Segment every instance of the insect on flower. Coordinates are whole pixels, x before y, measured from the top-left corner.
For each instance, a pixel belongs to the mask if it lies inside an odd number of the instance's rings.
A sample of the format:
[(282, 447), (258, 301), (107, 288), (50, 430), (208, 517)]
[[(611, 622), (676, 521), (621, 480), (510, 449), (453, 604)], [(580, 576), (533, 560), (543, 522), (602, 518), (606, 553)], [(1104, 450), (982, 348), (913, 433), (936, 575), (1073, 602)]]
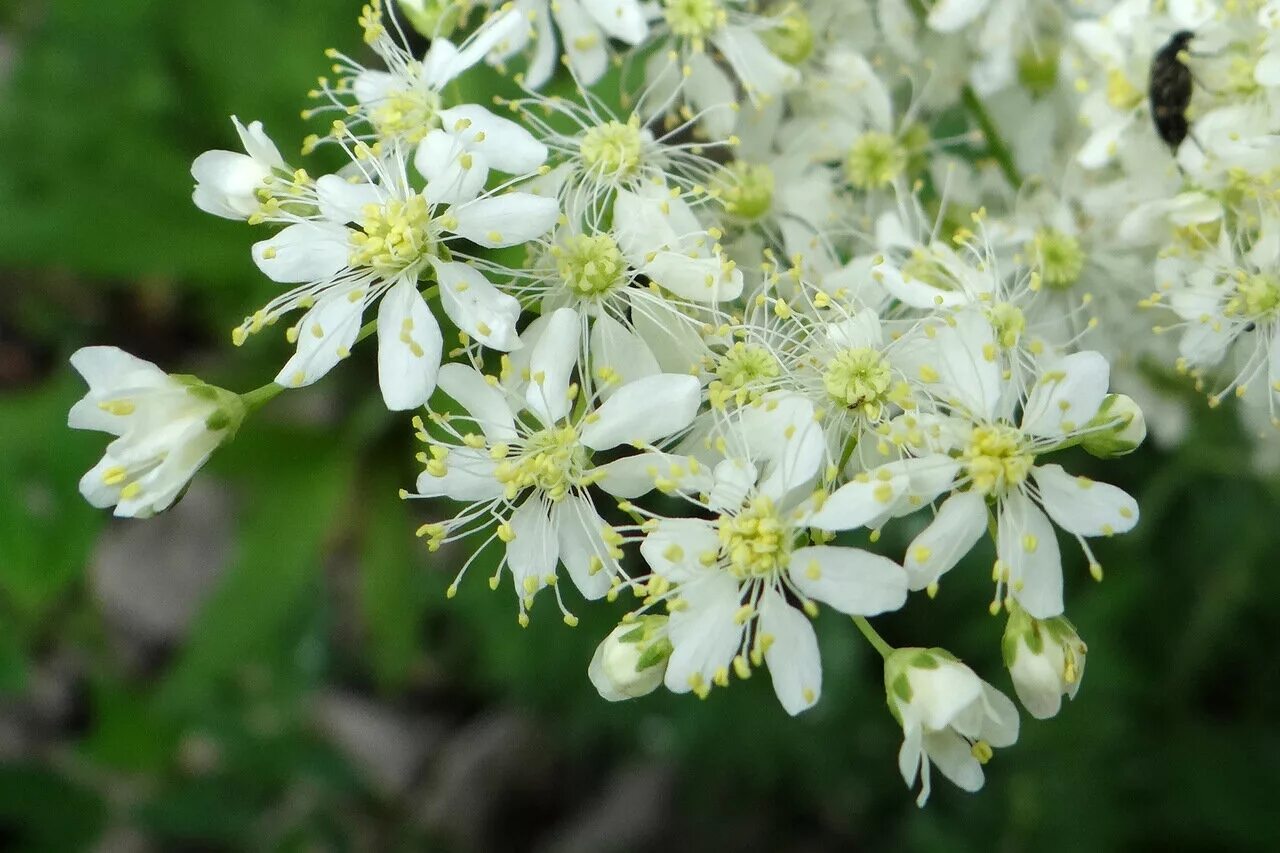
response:
[(1149, 79), (1149, 99), (1154, 123), (1159, 136), (1175, 153), (1189, 133), (1189, 126), (1186, 114), (1192, 95), (1193, 76), (1183, 57), (1183, 52), (1195, 34), (1187, 29), (1175, 33), (1170, 39), (1155, 55), (1152, 61)]

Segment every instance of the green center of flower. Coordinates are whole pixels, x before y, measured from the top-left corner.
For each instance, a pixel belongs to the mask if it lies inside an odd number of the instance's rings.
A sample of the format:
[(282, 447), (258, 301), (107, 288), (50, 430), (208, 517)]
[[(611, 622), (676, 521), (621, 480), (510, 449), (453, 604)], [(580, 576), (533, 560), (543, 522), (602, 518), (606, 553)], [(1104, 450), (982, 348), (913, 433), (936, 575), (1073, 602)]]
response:
[(1036, 45), (1022, 52), (1017, 59), (1018, 82), (1034, 97), (1042, 97), (1053, 91), (1057, 84), (1060, 61), (1060, 47), (1055, 43), (1049, 42)]
[(1259, 273), (1238, 276), (1235, 293), (1227, 302), (1223, 310), (1227, 316), (1244, 317), (1254, 321), (1267, 321), (1276, 319), (1280, 314), (1280, 278), (1272, 274)]
[(1062, 290), (1068, 289), (1078, 281), (1084, 267), (1086, 256), (1077, 238), (1072, 235), (1050, 228), (1043, 228), (1036, 233), (1028, 248), (1029, 253), (1038, 267), (1043, 283), (1051, 288)]
[(726, 211), (732, 215), (745, 220), (756, 220), (766, 215), (772, 207), (775, 188), (775, 175), (767, 165), (736, 161), (723, 169), (719, 180), (721, 197)]
[(405, 200), (393, 199), (382, 205), (369, 204), (364, 207), (360, 229), (352, 234), (353, 250), (349, 261), (352, 267), (370, 267), (386, 273), (404, 271), (433, 252), (433, 242), (430, 235), (430, 209), (424, 196), (413, 192)]
[(592, 127), (585, 131), (579, 144), (579, 151), (584, 163), (589, 170), (604, 177), (623, 179), (634, 177), (641, 167), (643, 154), (643, 140), (638, 126), (613, 120), (604, 124)]
[(974, 427), (969, 441), (963, 452), (963, 460), (974, 490), (984, 495), (992, 495), (1003, 491), (1009, 487), (1016, 487), (1025, 481), (1035, 459), (1027, 447), (1020, 431), (1008, 425)]
[(601, 297), (625, 281), (626, 263), (615, 241), (607, 234), (574, 235), (552, 250), (556, 257), (558, 271), (568, 287), (577, 295), (589, 298)]
[(740, 341), (734, 343), (721, 358), (716, 369), (716, 376), (729, 391), (737, 391), (777, 377), (780, 372), (780, 366), (774, 356), (764, 347), (748, 344)]
[(870, 131), (863, 134), (854, 142), (845, 162), (846, 177), (854, 187), (866, 190), (888, 186), (905, 173), (909, 160), (908, 148), (891, 134), (878, 131)]
[(884, 399), (891, 385), (891, 372), (888, 364), (879, 352), (870, 347), (846, 349), (838, 353), (828, 366), (823, 375), (823, 383), (827, 392), (837, 405), (860, 411), (867, 417), (873, 420), (878, 419), (881, 413)]
[(758, 496), (744, 509), (735, 515), (721, 515), (716, 523), (722, 552), (728, 562), (728, 569), (735, 577), (743, 580), (770, 576), (789, 565), (791, 544), (790, 528), (781, 518), (771, 499), (764, 496)]
[(810, 19), (797, 5), (791, 4), (774, 27), (762, 33), (762, 39), (773, 54), (788, 64), (798, 65), (811, 57), (815, 44), (814, 33)]
[(663, 0), (665, 18), (673, 34), (679, 38), (702, 39), (710, 36), (726, 23), (727, 15), (722, 5), (722, 0)]
[(927, 250), (917, 249), (902, 263), (900, 270), (904, 278), (909, 281), (913, 280), (921, 282), (943, 291), (952, 291), (957, 289), (957, 283), (953, 276), (941, 262)]
[(418, 143), (438, 124), (437, 117), (441, 105), (439, 96), (434, 92), (423, 90), (393, 90), (370, 109), (370, 118), (380, 137), (396, 137), (411, 143)]
[(1011, 349), (1017, 345), (1026, 327), (1025, 317), (1021, 309), (1012, 303), (1002, 302), (991, 306), (986, 313), (992, 326), (997, 341), (1004, 349)]
[(536, 488), (552, 501), (558, 501), (564, 498), (571, 488), (579, 484), (587, 462), (586, 452), (581, 445), (577, 431), (571, 426), (548, 428), (531, 434), (525, 442), (523, 450), (517, 457), (502, 460), (495, 469), (494, 476), (506, 489), (508, 495), (512, 497), (527, 488)]

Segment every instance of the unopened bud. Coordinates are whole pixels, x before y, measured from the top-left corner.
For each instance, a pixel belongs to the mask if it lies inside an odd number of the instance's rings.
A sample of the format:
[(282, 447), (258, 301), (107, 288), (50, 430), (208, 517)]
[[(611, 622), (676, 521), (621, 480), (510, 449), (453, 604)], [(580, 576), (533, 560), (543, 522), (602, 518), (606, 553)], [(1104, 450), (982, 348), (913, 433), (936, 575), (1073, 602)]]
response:
[(673, 647), (667, 635), (667, 616), (645, 616), (635, 621), (619, 624), (599, 645), (589, 667), (589, 677), (601, 696), (608, 701), (620, 701), (645, 695), (653, 691), (662, 683)]
[(1095, 430), (1086, 434), (1080, 445), (1090, 454), (1100, 458), (1109, 458), (1128, 454), (1135, 450), (1145, 439), (1147, 431), (1144, 415), (1138, 405), (1131, 397), (1121, 394), (1110, 394), (1104, 400), (1096, 416), (1088, 424)]

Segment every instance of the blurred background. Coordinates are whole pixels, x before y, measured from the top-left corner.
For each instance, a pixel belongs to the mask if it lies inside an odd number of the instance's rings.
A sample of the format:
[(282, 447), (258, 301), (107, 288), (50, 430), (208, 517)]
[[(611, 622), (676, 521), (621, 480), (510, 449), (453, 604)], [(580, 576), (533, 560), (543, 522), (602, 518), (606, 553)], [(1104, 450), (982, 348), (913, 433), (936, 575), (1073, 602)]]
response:
[[(297, 114), (330, 46), (360, 51), (356, 0), (4, 0), (0, 5), (0, 849), (48, 851), (397, 850), (489, 851), (770, 850), (1280, 850), (1274, 795), (1280, 780), (1280, 478), (1254, 473), (1232, 413), (1197, 407), (1193, 436), (1174, 454), (1150, 448), (1106, 467), (1106, 478), (1138, 495), (1145, 519), (1136, 533), (1099, 546), (1107, 577), (1096, 585), (1078, 559), (1068, 566), (1068, 612), (1091, 648), (1081, 694), (1052, 722), (1024, 718), (1021, 741), (989, 764), (987, 789), (972, 797), (939, 782), (926, 809), (917, 809), (895, 768), (900, 732), (886, 710), (878, 662), (849, 623), (828, 611), (819, 622), (825, 672), (823, 701), (797, 720), (785, 716), (763, 677), (697, 699), (659, 694), (619, 706), (601, 702), (585, 676), (586, 662), (623, 607), (577, 608), (583, 624), (569, 630), (549, 608), (520, 630), (509, 587), (492, 594), (477, 574), (447, 606), (443, 595), (460, 553), (427, 554), (411, 536), (422, 510), (395, 497), (416, 473), (409, 425), (382, 410), (366, 364), (345, 364), (317, 389), (285, 395), (253, 420), (172, 511), (150, 522), (118, 522), (82, 503), (75, 484), (102, 451), (104, 437), (66, 430), (66, 411), (83, 390), (66, 357), (82, 344), (117, 344), (160, 364), (243, 392), (266, 381), (283, 358), (283, 340), (230, 347), (229, 329), (272, 292), (250, 261), (245, 227), (199, 214), (190, 202), (189, 162), (204, 149), (236, 147), (229, 116), (263, 120), (289, 156), (308, 129)], [(937, 601), (916, 600), (879, 624), (891, 643), (946, 646), (1008, 692), (998, 653), (1003, 620), (987, 616), (990, 554), (952, 572)], [(911, 523), (889, 529), (881, 546), (900, 557)]]

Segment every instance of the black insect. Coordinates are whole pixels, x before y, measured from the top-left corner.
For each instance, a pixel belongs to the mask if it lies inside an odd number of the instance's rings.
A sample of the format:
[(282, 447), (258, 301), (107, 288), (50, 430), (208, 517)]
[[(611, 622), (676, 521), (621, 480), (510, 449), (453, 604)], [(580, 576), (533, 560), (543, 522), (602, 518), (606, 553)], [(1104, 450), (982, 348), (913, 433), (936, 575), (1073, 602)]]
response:
[(1189, 133), (1189, 126), (1186, 114), (1192, 95), (1193, 75), (1181, 56), (1195, 34), (1186, 30), (1175, 33), (1155, 55), (1151, 65), (1149, 81), (1149, 100), (1155, 126), (1160, 137), (1175, 153)]

